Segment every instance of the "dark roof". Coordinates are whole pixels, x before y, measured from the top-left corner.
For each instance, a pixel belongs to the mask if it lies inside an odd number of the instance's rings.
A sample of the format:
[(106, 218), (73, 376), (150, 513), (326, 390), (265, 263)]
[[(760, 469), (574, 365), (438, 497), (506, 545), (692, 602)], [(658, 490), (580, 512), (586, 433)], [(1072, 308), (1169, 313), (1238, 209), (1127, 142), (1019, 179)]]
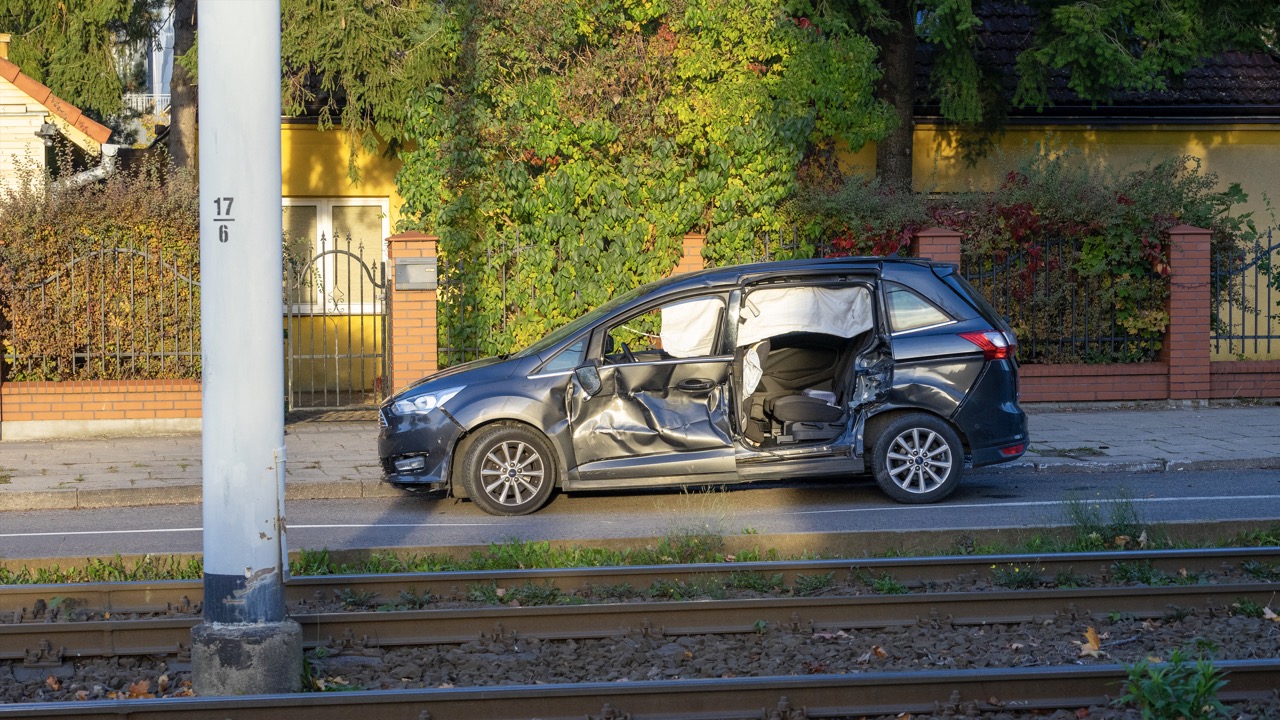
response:
[[(1191, 69), (1181, 77), (1166, 79), (1167, 89), (1156, 91), (1116, 91), (1108, 102), (1093, 103), (1079, 97), (1067, 87), (1067, 71), (1057, 73), (1050, 79), (1049, 96), (1052, 104), (1039, 113), (1035, 108), (1013, 108), (1011, 113), (1014, 118), (1041, 116), (1117, 116), (1130, 117), (1188, 115), (1204, 117), (1275, 116), (1280, 113), (1280, 58), (1264, 52), (1227, 52)], [(1015, 65), (1018, 54), (1031, 45), (1035, 23), (1035, 10), (1029, 6), (1007, 2), (975, 2), (975, 11), (983, 21), (978, 34), (980, 62), (998, 71), (1010, 96), (1017, 83)], [(929, 80), (933, 57), (932, 48), (922, 42), (917, 61), (918, 115), (937, 114), (937, 105), (930, 99)]]

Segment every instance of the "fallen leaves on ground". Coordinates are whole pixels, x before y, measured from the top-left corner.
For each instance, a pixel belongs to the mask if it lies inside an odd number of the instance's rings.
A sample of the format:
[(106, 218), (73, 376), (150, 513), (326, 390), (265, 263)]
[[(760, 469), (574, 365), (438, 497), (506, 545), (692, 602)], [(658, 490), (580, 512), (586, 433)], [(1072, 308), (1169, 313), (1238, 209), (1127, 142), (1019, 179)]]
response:
[(1085, 641), (1076, 643), (1080, 648), (1080, 657), (1087, 656), (1097, 658), (1106, 657), (1108, 654), (1101, 649), (1101, 639), (1098, 634), (1095, 627), (1089, 626), (1084, 633)]

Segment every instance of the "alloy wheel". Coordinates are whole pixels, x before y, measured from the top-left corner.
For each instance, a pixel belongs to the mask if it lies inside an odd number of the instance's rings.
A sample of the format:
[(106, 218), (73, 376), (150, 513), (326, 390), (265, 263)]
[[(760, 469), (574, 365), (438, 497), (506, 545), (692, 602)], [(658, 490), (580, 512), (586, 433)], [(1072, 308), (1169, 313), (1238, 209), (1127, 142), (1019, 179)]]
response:
[(533, 446), (521, 440), (513, 439), (495, 444), (484, 456), (480, 469), (481, 482), (484, 492), (496, 503), (506, 506), (518, 506), (531, 499), (544, 486), (546, 469), (543, 457)]
[(895, 437), (889, 447), (886, 458), (888, 475), (896, 485), (905, 491), (919, 494), (931, 492), (944, 484), (952, 470), (953, 459), (950, 447), (940, 434), (927, 428), (916, 427), (906, 430)]

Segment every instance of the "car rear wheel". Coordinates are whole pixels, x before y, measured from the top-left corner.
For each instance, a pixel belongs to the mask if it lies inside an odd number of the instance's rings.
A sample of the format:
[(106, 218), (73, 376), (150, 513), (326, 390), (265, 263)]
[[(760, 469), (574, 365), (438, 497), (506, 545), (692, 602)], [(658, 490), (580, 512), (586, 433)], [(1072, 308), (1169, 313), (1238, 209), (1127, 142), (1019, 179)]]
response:
[(496, 425), (481, 430), (471, 442), (466, 452), (463, 468), (463, 480), (467, 494), (482, 510), (495, 515), (520, 515), (532, 513), (547, 503), (556, 483), (556, 468), (553, 454), (544, 437), (530, 428), (516, 425)]
[(922, 413), (911, 413), (895, 418), (876, 436), (872, 449), (872, 468), (877, 484), (891, 498), (904, 503), (927, 503), (939, 501), (952, 493), (959, 484), (963, 472), (964, 456), (959, 437), (947, 423), (934, 416)]

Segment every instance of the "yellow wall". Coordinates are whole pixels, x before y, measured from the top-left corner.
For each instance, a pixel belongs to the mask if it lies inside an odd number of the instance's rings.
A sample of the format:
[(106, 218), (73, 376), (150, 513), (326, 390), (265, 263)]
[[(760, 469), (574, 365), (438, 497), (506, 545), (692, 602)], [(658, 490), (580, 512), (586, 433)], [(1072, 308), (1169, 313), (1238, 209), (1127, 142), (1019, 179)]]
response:
[(403, 200), (396, 189), (395, 176), (400, 167), (399, 160), (386, 158), (381, 151), (372, 154), (361, 151), (358, 156), (361, 177), (359, 182), (352, 181), (348, 176), (349, 145), (346, 134), (340, 127), (321, 132), (314, 124), (289, 123), (282, 125), (281, 133), (282, 149), (282, 194), (286, 197), (350, 197), (385, 198), (389, 200), (389, 219), (393, 232), (399, 220)]
[(293, 358), (288, 371), (292, 391), (296, 393), (321, 393), (326, 386), (333, 393), (336, 386), (343, 393), (382, 390), (383, 362), (374, 356), (381, 352), (386, 330), (382, 316), (364, 315), (301, 315), (285, 321), (285, 328), (292, 345), (286, 340), (286, 352), (292, 352)]
[[(1249, 195), (1249, 201), (1242, 211), (1253, 211), (1255, 220), (1262, 227), (1273, 227), (1277, 221), (1267, 215), (1263, 194), (1280, 187), (1280, 124), (1194, 125), (1151, 124), (1119, 127), (1061, 126), (1010, 127), (999, 143), (1005, 155), (1012, 159), (1048, 138), (1059, 147), (1070, 145), (1084, 157), (1105, 167), (1121, 171), (1133, 169), (1177, 155), (1192, 155), (1201, 158), (1203, 170), (1217, 174), (1223, 187), (1238, 182)], [(998, 180), (997, 162), (989, 158), (971, 168), (960, 158), (951, 135), (935, 125), (919, 124), (916, 130), (915, 181), (918, 188), (944, 191), (993, 188)]]

